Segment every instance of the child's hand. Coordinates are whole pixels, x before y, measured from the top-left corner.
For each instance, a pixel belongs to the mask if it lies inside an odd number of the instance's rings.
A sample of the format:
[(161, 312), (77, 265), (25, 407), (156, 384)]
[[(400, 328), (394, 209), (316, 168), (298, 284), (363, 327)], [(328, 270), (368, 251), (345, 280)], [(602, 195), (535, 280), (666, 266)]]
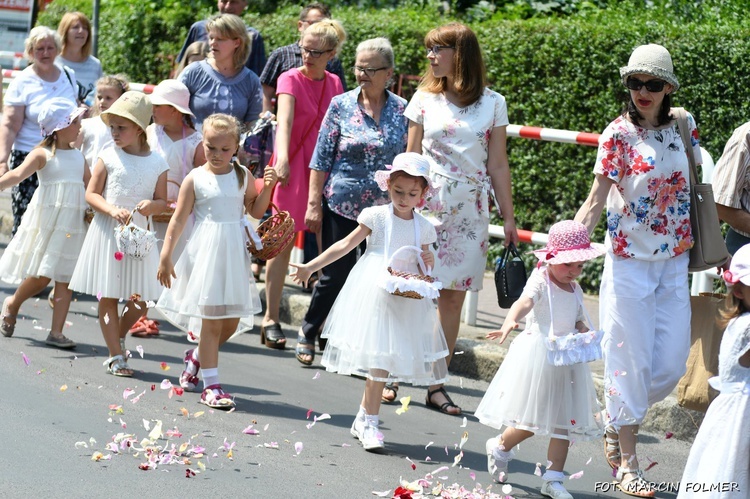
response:
[(120, 208), (114, 208), (110, 211), (109, 215), (121, 224), (126, 224), (130, 216), (131, 212), (129, 210)]
[(430, 269), (434, 268), (434, 262), (435, 264), (434, 256), (432, 252), (428, 250), (424, 250), (421, 254), (421, 257), (424, 262), (426, 267)]
[(263, 175), (264, 183), (264, 187), (272, 187), (277, 183), (278, 179), (278, 175), (274, 167), (266, 166), (264, 170), (264, 177)]
[(154, 213), (155, 209), (159, 209), (151, 200), (142, 200), (137, 204), (136, 208), (138, 212), (142, 215), (146, 217), (151, 216), (158, 213)]
[(167, 288), (171, 288), (171, 281), (173, 277), (176, 278), (176, 275), (174, 271), (174, 266), (172, 262), (171, 258), (161, 258), (159, 264), (157, 272), (157, 278), (161, 284)]
[(304, 287), (307, 287), (307, 283), (312, 273), (308, 266), (304, 264), (298, 264), (290, 263), (289, 265), (295, 269), (291, 272), (290, 276), (296, 282)]
[(486, 335), (486, 338), (494, 340), (495, 339), (499, 339), (499, 343), (501, 344), (504, 342), (511, 331), (518, 327), (518, 323), (512, 322), (508, 324), (504, 323), (502, 328), (499, 330), (492, 331)]

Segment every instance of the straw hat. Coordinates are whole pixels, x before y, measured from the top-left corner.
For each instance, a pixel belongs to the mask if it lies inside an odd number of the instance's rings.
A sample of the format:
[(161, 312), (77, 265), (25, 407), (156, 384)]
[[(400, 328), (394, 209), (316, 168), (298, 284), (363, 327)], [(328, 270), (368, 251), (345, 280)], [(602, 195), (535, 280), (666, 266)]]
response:
[(403, 171), (408, 174), (417, 177), (424, 177), (427, 181), (429, 187), (433, 187), (429, 176), (431, 163), (429, 158), (420, 154), (412, 152), (398, 154), (394, 159), (392, 165), (386, 165), (387, 170), (379, 170), (375, 172), (374, 178), (381, 190), (388, 191), (388, 181), (392, 173), (398, 171)]
[(101, 117), (105, 124), (109, 125), (109, 116), (114, 115), (122, 117), (132, 121), (144, 131), (145, 131), (150, 122), (152, 114), (152, 105), (148, 97), (143, 93), (136, 91), (129, 91), (122, 94), (111, 106), (111, 107), (102, 113)]
[(186, 85), (177, 80), (171, 79), (167, 79), (159, 83), (153, 90), (150, 96), (151, 103), (154, 105), (168, 105), (173, 107), (183, 114), (194, 116), (189, 107), (190, 97), (190, 92)]
[(730, 268), (723, 273), (723, 278), (727, 284), (730, 286), (739, 282), (750, 286), (750, 243), (741, 247), (732, 257)]
[(60, 97), (53, 97), (45, 102), (45, 106), (38, 115), (38, 122), (41, 130), (41, 134), (45, 137), (52, 135), (55, 131), (61, 130), (69, 126), (76, 118), (84, 113), (87, 109), (79, 107), (72, 101), (68, 99)]
[(542, 261), (549, 264), (559, 264), (586, 261), (604, 255), (605, 249), (592, 245), (586, 228), (583, 224), (570, 220), (566, 220), (554, 224), (550, 229), (548, 242), (546, 247), (532, 252)]
[(680, 86), (673, 70), (673, 65), (671, 55), (665, 47), (657, 44), (640, 45), (634, 49), (629, 59), (627, 66), (619, 68), (620, 74), (624, 85), (628, 77), (634, 74), (647, 74), (663, 80), (672, 85), (676, 91)]

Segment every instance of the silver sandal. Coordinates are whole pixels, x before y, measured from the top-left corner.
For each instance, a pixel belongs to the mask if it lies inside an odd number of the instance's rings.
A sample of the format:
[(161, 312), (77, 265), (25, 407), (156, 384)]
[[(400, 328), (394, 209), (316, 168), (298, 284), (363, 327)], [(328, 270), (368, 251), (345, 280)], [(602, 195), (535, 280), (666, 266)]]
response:
[[(616, 474), (617, 488), (625, 494), (637, 497), (651, 498), (655, 496), (655, 491), (649, 482), (644, 479), (642, 470), (638, 469), (632, 469), (620, 467)], [(623, 478), (625, 475), (631, 475), (627, 478)]]
[[(103, 365), (107, 367), (107, 373), (115, 376), (124, 377), (133, 377), (133, 372), (132, 368), (130, 368), (122, 354), (111, 357), (104, 361)], [(125, 372), (126, 370), (132, 372)]]

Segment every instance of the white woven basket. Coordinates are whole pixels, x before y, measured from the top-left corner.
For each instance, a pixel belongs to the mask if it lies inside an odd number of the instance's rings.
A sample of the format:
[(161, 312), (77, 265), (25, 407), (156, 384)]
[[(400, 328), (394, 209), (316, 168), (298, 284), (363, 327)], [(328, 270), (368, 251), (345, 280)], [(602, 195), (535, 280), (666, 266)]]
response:
[(151, 230), (151, 217), (147, 217), (147, 228), (143, 228), (133, 223), (133, 215), (138, 209), (133, 209), (126, 223), (119, 225), (114, 228), (114, 235), (118, 250), (127, 256), (135, 260), (142, 260), (150, 253), (157, 241), (156, 233)]

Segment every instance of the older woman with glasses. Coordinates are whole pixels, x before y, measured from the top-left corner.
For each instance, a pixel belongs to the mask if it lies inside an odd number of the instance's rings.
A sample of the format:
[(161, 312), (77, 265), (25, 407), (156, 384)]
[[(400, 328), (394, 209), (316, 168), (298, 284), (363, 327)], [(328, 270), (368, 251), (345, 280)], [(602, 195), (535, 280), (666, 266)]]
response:
[[(620, 68), (620, 75), (629, 97), (623, 113), (610, 123), (601, 135), (591, 192), (575, 217), (592, 232), (605, 206), (607, 214), (606, 254), (600, 292), (600, 322), (605, 335), (602, 343), (605, 369), (606, 426), (604, 447), (607, 462), (616, 472), (617, 485), (625, 494), (653, 498), (656, 490), (644, 479), (636, 454), (637, 434), (648, 408), (670, 394), (685, 371), (690, 345), (690, 307), (688, 277), (689, 250), (693, 243), (690, 219), (690, 175), (686, 150), (671, 111), (671, 96), (679, 87), (669, 52), (660, 45), (650, 44), (637, 47), (631, 55), (627, 66)], [(702, 161), (694, 117), (688, 115), (690, 143), (697, 165)]]
[[(394, 54), (390, 42), (383, 37), (364, 41), (357, 46), (353, 71), (358, 87), (334, 98), (329, 107), (317, 138), (317, 144), (310, 164), (311, 172), (305, 223), (311, 231), (321, 232), (324, 250), (348, 235), (358, 226), (357, 217), (364, 208), (388, 203), (388, 194), (379, 189), (374, 179), (374, 172), (391, 163), (396, 155), (405, 151), (408, 121), (402, 114), (407, 102), (386, 89), (394, 73)], [(323, 268), (322, 276), (314, 288), (310, 305), (298, 334), (297, 358), (302, 364), (310, 365), (314, 358), (314, 343), (331, 308), (357, 259), (357, 251), (353, 250), (350, 254)]]
[[(281, 210), (289, 211), (295, 223), (295, 231), (307, 230), (305, 217), (310, 179), (309, 163), (314, 151), (321, 123), (333, 97), (344, 92), (338, 77), (326, 71), (327, 64), (340, 50), (346, 38), (346, 34), (340, 21), (324, 19), (306, 28), (300, 40), (303, 63), (302, 67), (291, 69), (280, 76), (277, 83), (277, 129), (275, 147), (275, 166), (279, 179), (279, 184), (274, 192), (273, 203)], [(268, 348), (285, 349), (286, 341), (279, 322), (280, 301), (293, 245), (289, 244), (281, 254), (268, 261), (266, 273), (266, 313), (261, 325), (261, 340)]]

